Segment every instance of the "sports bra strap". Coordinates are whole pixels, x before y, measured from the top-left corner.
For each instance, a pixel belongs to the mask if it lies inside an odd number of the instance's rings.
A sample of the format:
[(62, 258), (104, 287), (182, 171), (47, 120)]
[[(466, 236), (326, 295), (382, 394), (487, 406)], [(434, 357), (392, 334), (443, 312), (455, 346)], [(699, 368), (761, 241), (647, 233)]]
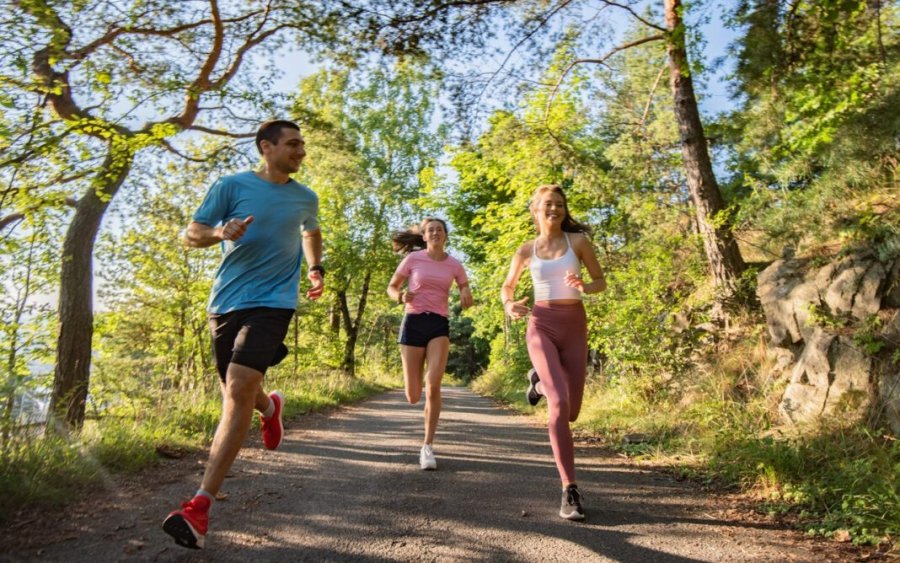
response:
[[(536, 257), (540, 260), (545, 260), (536, 256), (536, 248), (537, 238), (535, 238), (535, 239), (532, 246), (532, 258)], [(566, 252), (571, 248), (571, 245), (568, 233), (564, 232), (565, 239), (567, 243), (567, 247)]]

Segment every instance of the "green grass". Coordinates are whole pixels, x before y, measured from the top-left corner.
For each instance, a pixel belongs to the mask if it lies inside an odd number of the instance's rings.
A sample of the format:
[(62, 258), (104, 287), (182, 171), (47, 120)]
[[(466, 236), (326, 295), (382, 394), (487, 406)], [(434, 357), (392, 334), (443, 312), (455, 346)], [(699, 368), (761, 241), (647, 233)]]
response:
[[(14, 432), (0, 447), (0, 496), (3, 500), (0, 521), (5, 520), (24, 507), (61, 505), (76, 497), (84, 487), (112, 480), (113, 474), (132, 473), (151, 467), (159, 461), (158, 449), (180, 452), (200, 451), (206, 448), (214, 432), (221, 413), (221, 401), (217, 384), (214, 379), (205, 387), (187, 393), (169, 389), (162, 391), (163, 386), (147, 386), (146, 395), (117, 401), (106, 395), (108, 407), (87, 421), (79, 434), (65, 438), (35, 430)], [(353, 402), (402, 383), (402, 377), (372, 374), (351, 378), (341, 372), (290, 374), (283, 370), (274, 369), (267, 375), (266, 390), (280, 390), (286, 398), (284, 416), (290, 417)], [(258, 417), (254, 417), (254, 427), (258, 426)]]
[(4, 500), (3, 515), (4, 519), (26, 504), (30, 503), (53, 504), (71, 496), (79, 487), (87, 484), (98, 478), (99, 472), (96, 464), (85, 463), (83, 452), (79, 446), (55, 437), (19, 437), (6, 442), (0, 455), (0, 495)]
[(813, 436), (747, 437), (722, 435), (709, 453), (708, 469), (711, 475), (728, 483), (733, 483), (756, 495), (765, 510), (777, 514), (793, 514), (809, 533), (828, 537), (840, 530), (847, 531), (857, 544), (877, 544), (886, 537), (900, 538), (900, 445), (896, 439), (862, 428), (838, 428), (819, 432)]

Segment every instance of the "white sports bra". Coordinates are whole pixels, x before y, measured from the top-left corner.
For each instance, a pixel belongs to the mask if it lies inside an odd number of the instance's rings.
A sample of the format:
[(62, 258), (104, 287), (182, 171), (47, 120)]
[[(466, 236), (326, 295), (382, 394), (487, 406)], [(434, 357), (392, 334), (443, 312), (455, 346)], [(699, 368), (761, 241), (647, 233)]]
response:
[(534, 288), (534, 302), (566, 299), (582, 299), (582, 294), (577, 289), (567, 286), (564, 280), (567, 271), (579, 275), (581, 268), (580, 261), (573, 251), (568, 233), (564, 233), (567, 244), (567, 251), (561, 256), (554, 259), (540, 259), (535, 252), (536, 242), (532, 244), (532, 255), (529, 266)]

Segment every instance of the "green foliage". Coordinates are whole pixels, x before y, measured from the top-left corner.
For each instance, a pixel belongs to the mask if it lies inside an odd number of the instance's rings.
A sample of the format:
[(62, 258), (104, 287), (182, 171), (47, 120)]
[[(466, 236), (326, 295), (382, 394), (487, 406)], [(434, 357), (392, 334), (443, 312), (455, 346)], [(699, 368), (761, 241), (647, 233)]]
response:
[(896, 4), (850, 0), (835, 2), (741, 2), (734, 13), (734, 22), (745, 31), (736, 46), (738, 62), (736, 87), (744, 106), (729, 117), (735, 152), (731, 167), (735, 172), (731, 189), (747, 197), (737, 218), (748, 228), (759, 229), (778, 244), (791, 244), (801, 251), (818, 244), (878, 244), (885, 239), (896, 238), (900, 207), (896, 192), (896, 139), (900, 118), (895, 110), (900, 100), (900, 43), (890, 29), (896, 29), (900, 13)]
[(809, 306), (809, 315), (806, 322), (810, 326), (821, 326), (833, 332), (852, 332), (852, 340), (864, 353), (870, 356), (876, 356), (887, 344), (880, 334), (883, 323), (882, 318), (877, 314), (870, 315), (861, 321), (857, 320), (848, 313), (841, 315), (834, 315), (823, 306), (812, 303)]
[(489, 344), (483, 339), (475, 336), (474, 324), (471, 317), (461, 315), (458, 305), (451, 310), (450, 323), (450, 340), (453, 344), (450, 349), (446, 371), (460, 381), (467, 383), (479, 375), (488, 364)]
[(883, 325), (881, 317), (877, 315), (870, 315), (861, 322), (852, 339), (855, 344), (869, 356), (873, 356), (879, 353), (887, 344), (879, 334), (879, 332)]
[(831, 313), (823, 304), (811, 303), (807, 306), (808, 318), (806, 323), (808, 327), (819, 326), (824, 327), (834, 331), (844, 328), (852, 323), (852, 317), (848, 314), (841, 316), (837, 316)]
[[(181, 242), (183, 229), (190, 223), (192, 214), (208, 188), (221, 172), (219, 166), (228, 166), (232, 163), (211, 160), (202, 166), (178, 166), (171, 164), (140, 172), (138, 179), (146, 188), (126, 193), (112, 214), (131, 218), (123, 223), (123, 227), (103, 234), (97, 249), (103, 257), (98, 275), (103, 282), (98, 292), (107, 310), (96, 316), (95, 336), (98, 362), (115, 362), (128, 358), (160, 364), (154, 373), (162, 372), (187, 382), (198, 378), (212, 362), (205, 309), (215, 269), (220, 259), (218, 248), (203, 250), (190, 249)], [(103, 383), (104, 389), (119, 379), (113, 376)]]
[(34, 416), (39, 396), (49, 383), (46, 366), (52, 362), (55, 312), (53, 307), (44, 297), (59, 279), (55, 266), (58, 257), (58, 246), (53, 242), (60, 226), (60, 217), (54, 213), (40, 213), (30, 217), (23, 217), (10, 227), (10, 232), (0, 239), (0, 315), (0, 353), (4, 359), (0, 375), (0, 427), (5, 437), (16, 424), (29, 422)]
[(360, 339), (378, 349), (382, 339), (391, 337), (384, 323), (392, 318), (393, 304), (386, 298), (385, 289), (398, 260), (391, 249), (390, 232), (418, 222), (424, 214), (419, 197), (434, 182), (433, 167), (440, 151), (440, 136), (431, 125), (435, 85), (415, 64), (404, 63), (393, 66), (383, 65), (368, 72), (322, 71), (302, 80), (294, 111), (303, 117), (308, 154), (302, 177), (320, 196), (320, 221), (325, 239), (324, 264), (329, 273), (326, 283), (330, 296), (330, 319), (325, 321), (322, 308), (304, 310), (333, 329), (319, 334), (319, 345), (324, 349), (331, 365), (353, 372), (356, 367), (356, 349)]
[(7, 520), (17, 508), (30, 503), (41, 504), (56, 504), (73, 497), (79, 487), (99, 478), (97, 465), (84, 462), (79, 444), (71, 444), (58, 437), (52, 436), (29, 436), (23, 432), (21, 436), (5, 442), (0, 450), (0, 492), (4, 499), (4, 508), (0, 520)]
[(487, 368), (472, 384), (473, 389), (480, 393), (515, 405), (522, 408), (529, 408), (519, 404), (523, 401), (526, 382), (525, 376), (531, 365), (522, 340), (521, 328), (510, 328), (504, 333), (498, 333), (491, 344), (491, 351), (490, 360)]

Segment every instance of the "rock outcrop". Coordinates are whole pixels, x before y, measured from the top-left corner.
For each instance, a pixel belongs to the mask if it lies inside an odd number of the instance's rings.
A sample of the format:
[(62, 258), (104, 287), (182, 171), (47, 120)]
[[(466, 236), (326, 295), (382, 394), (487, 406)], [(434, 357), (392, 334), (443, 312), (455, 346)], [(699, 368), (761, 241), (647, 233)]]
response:
[[(883, 417), (896, 435), (900, 433), (900, 365), (897, 359), (900, 339), (900, 258), (882, 262), (872, 252), (860, 251), (820, 266), (810, 259), (788, 259), (775, 261), (759, 275), (757, 293), (764, 309), (771, 344), (784, 372), (791, 375), (780, 404), (780, 413), (785, 420), (795, 424), (811, 423), (824, 416), (839, 416), (858, 421), (865, 416)], [(793, 356), (793, 362), (780, 361), (786, 356)]]

